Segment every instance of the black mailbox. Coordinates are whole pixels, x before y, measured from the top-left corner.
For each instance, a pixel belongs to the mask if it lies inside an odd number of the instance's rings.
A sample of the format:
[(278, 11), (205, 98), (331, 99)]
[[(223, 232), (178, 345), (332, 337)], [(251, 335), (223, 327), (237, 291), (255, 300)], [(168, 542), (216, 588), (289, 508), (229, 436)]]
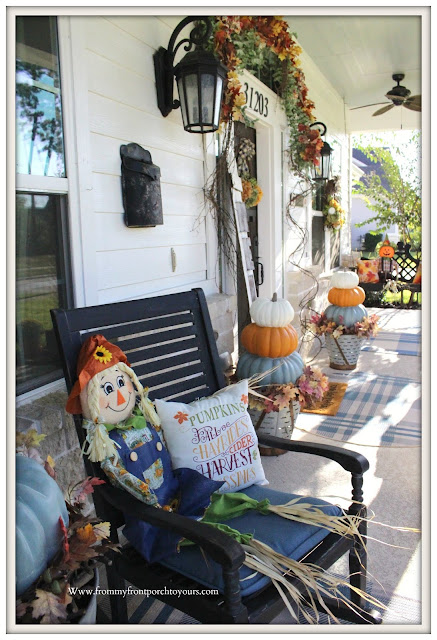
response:
[(152, 163), (151, 153), (135, 143), (120, 146), (122, 191), (124, 211), (124, 220), (127, 227), (152, 227), (163, 224), (163, 218), (160, 182), (160, 168)]

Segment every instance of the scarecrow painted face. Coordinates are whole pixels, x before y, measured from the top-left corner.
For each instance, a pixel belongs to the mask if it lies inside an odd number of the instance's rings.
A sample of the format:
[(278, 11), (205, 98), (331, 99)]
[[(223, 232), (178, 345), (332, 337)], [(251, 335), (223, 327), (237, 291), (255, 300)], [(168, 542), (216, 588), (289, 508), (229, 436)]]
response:
[[(116, 424), (124, 420), (130, 416), (134, 408), (136, 396), (132, 382), (127, 373), (121, 370), (118, 365), (116, 365), (96, 374), (92, 380), (96, 379), (97, 383), (99, 410), (99, 415), (103, 422), (111, 424)], [(89, 408), (89, 383), (82, 391), (80, 395), (80, 399), (82, 407), (83, 415), (89, 419), (91, 418)]]

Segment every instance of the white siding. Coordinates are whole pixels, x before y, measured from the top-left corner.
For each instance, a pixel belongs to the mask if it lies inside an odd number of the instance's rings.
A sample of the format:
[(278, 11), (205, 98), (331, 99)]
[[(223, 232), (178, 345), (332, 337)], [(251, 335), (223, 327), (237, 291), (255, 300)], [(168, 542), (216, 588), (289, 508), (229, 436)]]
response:
[[(181, 17), (129, 16), (89, 16), (70, 18), (77, 23), (71, 33), (80, 35), (72, 45), (74, 51), (79, 52), (84, 62), (79, 80), (82, 87), (81, 99), (86, 96), (87, 121), (78, 123), (84, 145), (88, 150), (88, 182), (91, 195), (88, 210), (77, 211), (81, 219), (82, 238), (92, 231), (94, 241), (86, 240), (73, 246), (73, 252), (81, 251), (83, 260), (96, 266), (94, 278), (84, 278), (85, 288), (85, 299), (97, 304), (202, 286), (207, 294), (218, 290), (214, 280), (208, 277), (208, 244), (211, 240), (210, 224), (208, 234), (202, 188), (205, 182), (204, 159), (202, 137), (184, 132), (179, 109), (164, 119), (157, 106), (153, 59), (153, 53), (160, 46), (166, 47), (173, 29)], [(151, 228), (134, 229), (124, 226), (120, 173), (120, 145), (135, 142), (151, 152), (153, 162), (160, 167), (164, 224)], [(176, 269), (172, 269), (171, 248), (176, 254)]]

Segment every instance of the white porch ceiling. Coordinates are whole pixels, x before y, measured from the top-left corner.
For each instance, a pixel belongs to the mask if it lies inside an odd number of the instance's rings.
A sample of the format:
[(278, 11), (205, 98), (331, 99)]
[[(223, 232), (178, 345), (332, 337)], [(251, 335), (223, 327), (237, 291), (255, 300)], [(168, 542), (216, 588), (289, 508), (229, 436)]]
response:
[(421, 114), (399, 106), (380, 116), (372, 117), (372, 113), (380, 107), (376, 106), (355, 110), (349, 108), (376, 103), (388, 103), (385, 94), (396, 84), (392, 79), (392, 73), (404, 73), (405, 77), (401, 84), (411, 90), (411, 95), (421, 94), (421, 15), (390, 16), (354, 15), (345, 16), (289, 15), (286, 18), (292, 31), (297, 33), (298, 42), (345, 101), (349, 117), (349, 131), (360, 131), (420, 128)]

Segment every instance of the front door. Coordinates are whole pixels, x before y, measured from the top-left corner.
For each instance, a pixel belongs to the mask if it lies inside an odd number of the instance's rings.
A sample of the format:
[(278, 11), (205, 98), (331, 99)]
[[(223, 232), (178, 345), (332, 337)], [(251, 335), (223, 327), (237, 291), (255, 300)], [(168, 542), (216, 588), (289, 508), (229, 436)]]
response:
[[(237, 121), (234, 125), (235, 141), (235, 157), (238, 159), (241, 147), (245, 140), (249, 140), (253, 144), (254, 150), (254, 155), (249, 155), (245, 158), (249, 177), (257, 179), (256, 146), (256, 133), (255, 129)], [(259, 291), (259, 287), (262, 282), (262, 269), (258, 261), (258, 249), (259, 245), (258, 238), (258, 207), (247, 208), (249, 235), (251, 243), (253, 261), (255, 266), (255, 281), (258, 296)], [(242, 177), (240, 169), (239, 171), (240, 177)], [(244, 174), (247, 171), (243, 170)]]
[[(257, 179), (256, 150), (256, 133), (255, 129), (237, 121), (234, 125), (234, 148), (239, 174), (242, 179), (249, 177)], [(258, 256), (258, 207), (256, 206), (250, 208), (246, 208), (248, 235), (250, 239), (251, 255), (254, 266), (254, 271), (256, 294), (259, 295), (259, 287), (262, 283), (263, 275), (263, 267), (259, 261)], [(239, 333), (250, 321), (250, 317), (244, 275), (243, 271), (246, 267), (245, 258), (239, 251), (237, 275), (238, 299), (238, 315)], [(247, 153), (248, 147), (250, 151)], [(252, 144), (247, 144), (247, 141)]]

